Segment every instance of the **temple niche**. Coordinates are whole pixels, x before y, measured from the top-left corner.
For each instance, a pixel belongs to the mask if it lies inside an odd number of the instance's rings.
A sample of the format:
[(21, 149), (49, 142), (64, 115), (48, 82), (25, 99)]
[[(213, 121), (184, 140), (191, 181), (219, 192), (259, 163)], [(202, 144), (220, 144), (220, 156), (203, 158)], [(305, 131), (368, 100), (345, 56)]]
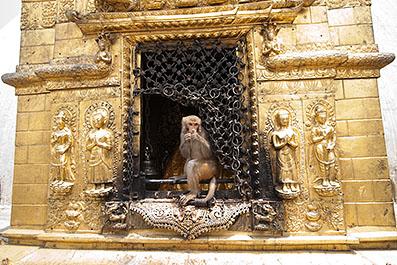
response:
[[(23, 2), (21, 27), (24, 40), (21, 44), (21, 60), (16, 72), (3, 75), (3, 82), (15, 86), (19, 98), (16, 158), (26, 156), (15, 163), (14, 194), (11, 228), (1, 233), (13, 243), (25, 243), (57, 247), (79, 246), (104, 248), (254, 250), (277, 249), (341, 249), (379, 247), (395, 247), (395, 219), (376, 81), (381, 69), (394, 60), (394, 54), (380, 52), (373, 40), (369, 1), (255, 0), (158, 0), (99, 0)], [(187, 244), (176, 244), (185, 239)]]

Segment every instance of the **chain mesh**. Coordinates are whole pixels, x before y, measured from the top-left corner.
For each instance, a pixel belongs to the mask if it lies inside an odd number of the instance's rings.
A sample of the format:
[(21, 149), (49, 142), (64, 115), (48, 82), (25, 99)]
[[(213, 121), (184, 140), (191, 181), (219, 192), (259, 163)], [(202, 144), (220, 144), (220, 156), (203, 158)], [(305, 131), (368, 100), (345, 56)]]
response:
[(180, 42), (172, 44), (157, 43), (138, 47), (141, 52), (142, 63), (141, 68), (141, 94), (159, 94), (183, 105), (197, 108), (204, 127), (207, 131), (212, 148), (221, 165), (234, 173), (236, 185), (242, 197), (249, 199), (252, 195), (251, 182), (249, 172), (249, 150), (250, 138), (249, 118), (245, 93), (245, 86), (241, 83), (244, 64), (237, 55), (237, 51), (241, 47), (237, 44), (230, 46), (218, 41), (195, 41), (191, 42)]

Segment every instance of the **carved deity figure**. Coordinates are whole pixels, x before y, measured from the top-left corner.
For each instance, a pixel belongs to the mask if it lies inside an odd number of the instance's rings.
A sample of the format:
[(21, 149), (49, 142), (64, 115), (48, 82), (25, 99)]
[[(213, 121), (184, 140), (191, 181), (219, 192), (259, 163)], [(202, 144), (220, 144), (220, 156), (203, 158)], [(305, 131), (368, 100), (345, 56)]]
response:
[(264, 44), (264, 48), (263, 55), (266, 57), (280, 54), (282, 51), (281, 45), (279, 44), (276, 36), (280, 30), (280, 29), (277, 25), (273, 23), (270, 23), (266, 25), (265, 24), (266, 28), (264, 31), (264, 38), (265, 36)]
[(315, 114), (314, 121), (315, 119), (315, 124), (311, 131), (311, 139), (314, 145), (314, 150), (315, 158), (318, 163), (321, 183), (320, 184), (324, 187), (340, 186), (336, 178), (336, 156), (335, 152), (336, 140), (336, 134), (335, 129), (332, 125), (328, 123), (328, 114), (326, 109), (321, 105), (317, 105), (314, 110)]
[(112, 55), (110, 51), (111, 42), (111, 38), (108, 34), (102, 33), (104, 34), (100, 34), (100, 35), (96, 40), (99, 50), (96, 54), (95, 57), (95, 61), (96, 63), (103, 62), (107, 64), (110, 64), (112, 61)]
[(92, 185), (92, 190), (103, 191), (110, 188), (106, 186), (113, 181), (112, 166), (112, 152), (114, 137), (113, 133), (107, 126), (109, 119), (109, 114), (107, 110), (103, 108), (98, 108), (92, 113), (91, 120), (93, 128), (89, 133), (87, 137), (86, 148), (90, 153), (88, 161), (89, 166), (88, 183)]
[(55, 117), (56, 129), (52, 132), (51, 137), (51, 148), (52, 160), (51, 164), (56, 170), (56, 171), (53, 177), (53, 182), (61, 183), (62, 182), (71, 182), (75, 180), (75, 178), (72, 167), (73, 165), (72, 157), (73, 135), (71, 129), (67, 126), (66, 121), (66, 116), (64, 112), (60, 111)]
[[(215, 160), (204, 129), (201, 124), (201, 119), (196, 116), (193, 115), (182, 118), (182, 124), (180, 150), (181, 154), (186, 160), (184, 168), (184, 174), (187, 178), (189, 193), (186, 195), (181, 197), (179, 201), (181, 205), (186, 205), (188, 202), (193, 200), (198, 203), (207, 203), (214, 195), (216, 188), (216, 178), (219, 174), (217, 162)], [(205, 180), (210, 179), (208, 194), (204, 199), (197, 199), (200, 192), (200, 180)]]
[(296, 150), (299, 145), (298, 141), (299, 135), (296, 128), (292, 127), (290, 124), (290, 114), (286, 109), (281, 109), (276, 113), (275, 120), (277, 126), (276, 130), (271, 135), (271, 140), (276, 153), (275, 158), (275, 171), (278, 184), (276, 189), (280, 194), (289, 195), (299, 193), (300, 189), (298, 181)]

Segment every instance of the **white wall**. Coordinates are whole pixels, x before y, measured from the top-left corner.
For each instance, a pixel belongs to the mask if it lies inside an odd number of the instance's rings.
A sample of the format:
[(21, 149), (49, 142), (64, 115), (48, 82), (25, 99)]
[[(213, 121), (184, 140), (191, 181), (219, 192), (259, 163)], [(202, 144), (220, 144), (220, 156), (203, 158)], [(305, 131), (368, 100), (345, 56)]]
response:
[[(397, 184), (397, 59), (393, 63), (381, 70), (381, 77), (378, 81), (380, 98), (385, 131), (385, 135), (391, 176), (394, 182), (395, 192), (395, 201), (397, 201), (396, 182)], [(397, 55), (397, 0), (373, 0), (372, 5), (373, 23), (376, 43), (379, 45), (380, 51), (391, 52)]]
[[(14, 146), (15, 138), (16, 109), (17, 101), (14, 88), (0, 82), (0, 183), (1, 187), (0, 194), (0, 207), (11, 204), (11, 193), (13, 169)], [(20, 32), (19, 27), (20, 21), (20, 0), (0, 0), (0, 75), (10, 72), (14, 72), (19, 60), (19, 52)]]

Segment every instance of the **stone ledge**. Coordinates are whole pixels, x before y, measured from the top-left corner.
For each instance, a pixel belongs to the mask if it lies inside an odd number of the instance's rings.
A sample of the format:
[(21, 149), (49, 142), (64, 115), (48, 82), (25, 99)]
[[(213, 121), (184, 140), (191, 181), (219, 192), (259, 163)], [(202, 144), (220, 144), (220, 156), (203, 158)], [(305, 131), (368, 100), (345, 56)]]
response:
[(99, 249), (122, 249), (157, 250), (161, 249), (174, 250), (302, 250), (306, 249), (335, 250), (364, 249), (369, 247), (374, 248), (397, 248), (397, 230), (391, 228), (387, 231), (373, 232), (356, 232), (346, 235), (308, 236), (291, 236), (275, 238), (276, 237), (264, 237), (257, 235), (238, 234), (232, 236), (224, 235), (203, 237), (198, 239), (189, 241), (174, 237), (163, 236), (158, 234), (151, 237), (145, 236), (144, 232), (140, 234), (136, 233), (131, 233), (125, 236), (115, 235), (110, 235), (86, 234), (78, 233), (74, 234), (57, 232), (47, 233), (42, 230), (12, 229), (12, 228), (1, 233), (2, 236), (8, 238), (11, 244), (32, 245), (36, 245), (54, 248), (78, 248), (90, 249), (94, 248)]

